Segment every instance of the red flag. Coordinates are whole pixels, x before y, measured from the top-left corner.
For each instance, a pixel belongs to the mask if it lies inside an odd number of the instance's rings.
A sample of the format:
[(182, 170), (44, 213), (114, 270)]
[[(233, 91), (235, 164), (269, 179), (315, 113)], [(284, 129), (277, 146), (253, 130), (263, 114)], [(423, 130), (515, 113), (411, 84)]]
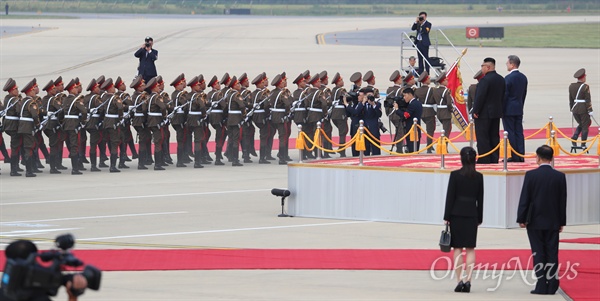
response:
[(460, 67), (460, 60), (458, 60), (450, 69), (447, 75), (448, 83), (447, 88), (452, 92), (451, 94), (454, 101), (453, 117), (453, 121), (455, 125), (461, 129), (462, 131), (468, 126), (469, 122), (465, 99), (464, 97), (463, 84), (461, 73), (459, 69)]

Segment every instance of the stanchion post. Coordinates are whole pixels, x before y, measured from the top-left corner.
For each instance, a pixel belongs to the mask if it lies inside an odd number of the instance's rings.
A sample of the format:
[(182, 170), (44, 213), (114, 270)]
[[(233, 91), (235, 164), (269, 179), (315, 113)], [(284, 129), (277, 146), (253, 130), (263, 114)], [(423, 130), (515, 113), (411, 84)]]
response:
[[(555, 136), (556, 132), (553, 130), (550, 132), (551, 136), (551, 143), (553, 147), (556, 143)], [(555, 156), (553, 155), (551, 165), (554, 169), (555, 163)], [(554, 152), (554, 147), (553, 150)]]
[[(302, 163), (303, 163), (303, 156), (304, 148), (300, 149), (299, 150), (299, 161), (297, 162)], [(302, 129), (302, 125), (298, 125), (298, 137), (300, 137), (303, 131)]]
[(503, 133), (503, 152), (504, 150), (503, 157), (503, 171), (507, 171), (507, 161), (508, 143), (508, 133), (509, 132), (505, 131)]
[(471, 132), (469, 139), (469, 145), (472, 149), (474, 145), (474, 120), (471, 118), (468, 126), (470, 127), (470, 134)]
[(414, 139), (415, 139), (413, 142), (413, 152), (417, 152), (417, 148), (419, 141), (418, 137), (418, 133), (417, 124), (418, 120), (417, 118), (413, 118), (413, 123)]
[[(320, 148), (317, 148), (322, 146), (321, 139), (318, 139), (319, 141), (318, 145), (315, 146), (317, 153), (317, 159), (322, 159), (321, 152)], [(321, 125), (322, 125), (320, 121), (318, 122), (317, 123), (317, 128), (316, 132), (319, 137), (321, 134)]]
[[(443, 151), (443, 145), (440, 149), (441, 155), (441, 169), (444, 170), (445, 168), (445, 155)], [(442, 144), (444, 144), (445, 132), (442, 128), (441, 133), (441, 137), (440, 137)]]
[(551, 132), (554, 128), (553, 125), (553, 116), (549, 116), (549, 128)]
[[(361, 120), (358, 122), (360, 123), (359, 130), (360, 136), (358, 137), (362, 137), (364, 133), (364, 122), (365, 121)], [(360, 150), (359, 153), (359, 166), (363, 166), (364, 152), (364, 150)]]

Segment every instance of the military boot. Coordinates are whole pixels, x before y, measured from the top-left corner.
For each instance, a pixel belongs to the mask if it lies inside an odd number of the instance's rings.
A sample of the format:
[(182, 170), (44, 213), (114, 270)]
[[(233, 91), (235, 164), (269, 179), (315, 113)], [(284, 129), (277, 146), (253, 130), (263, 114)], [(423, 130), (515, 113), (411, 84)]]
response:
[(162, 163), (161, 161), (163, 160), (163, 156), (162, 152), (158, 151), (155, 151), (154, 153), (155, 163), (154, 170), (165, 170), (165, 169), (161, 163)]
[(120, 172), (120, 170), (116, 167), (118, 156), (115, 154), (111, 154), (110, 157), (110, 167), (109, 171), (112, 173)]
[(19, 160), (18, 155), (13, 155), (11, 158), (10, 163), (11, 169), (10, 176), (21, 176), (23, 175), (19, 173), (18, 166), (19, 162), (17, 161)]
[(95, 153), (90, 153), (90, 160), (91, 164), (90, 171), (93, 172), (99, 172), (102, 170), (97, 167), (97, 158)]
[(201, 166), (202, 160), (202, 155), (201, 151), (196, 151), (194, 155), (195, 155), (194, 158), (195, 156), (194, 168), (203, 168), (202, 164)]
[(73, 157), (72, 159), (71, 157), (72, 170), (71, 174), (74, 175), (80, 175), (82, 174), (79, 170), (78, 168), (80, 163), (78, 161), (78, 157)]
[(33, 157), (29, 157), (31, 158), (26, 159), (25, 164), (26, 162), (26, 177), (34, 177), (38, 176), (34, 173), (34, 167), (35, 161)]

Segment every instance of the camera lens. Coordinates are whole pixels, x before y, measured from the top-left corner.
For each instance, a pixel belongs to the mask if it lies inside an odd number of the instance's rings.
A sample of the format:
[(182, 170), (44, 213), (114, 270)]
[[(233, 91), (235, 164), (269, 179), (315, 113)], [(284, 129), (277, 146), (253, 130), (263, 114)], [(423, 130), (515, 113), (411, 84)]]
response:
[(420, 16), (419, 17), (419, 21), (423, 21), (424, 19), (424, 17)]

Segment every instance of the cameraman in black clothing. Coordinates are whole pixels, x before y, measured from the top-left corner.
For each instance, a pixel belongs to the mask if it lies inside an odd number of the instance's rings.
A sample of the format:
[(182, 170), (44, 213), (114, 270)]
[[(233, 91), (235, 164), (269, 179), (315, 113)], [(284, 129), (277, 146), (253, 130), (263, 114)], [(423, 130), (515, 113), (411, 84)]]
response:
[[(8, 245), (5, 250), (5, 257), (8, 259), (15, 259), (25, 260), (32, 254), (38, 253), (37, 247), (31, 241), (25, 240), (17, 240)], [(78, 300), (77, 296), (71, 290), (82, 290), (86, 288), (88, 284), (87, 279), (81, 274), (73, 274), (72, 279), (67, 281), (65, 285), (68, 295), (68, 301), (74, 301)], [(30, 298), (24, 299), (20, 299), (17, 301), (48, 301), (52, 300), (49, 298), (45, 289), (32, 289), (33, 292)], [(4, 290), (0, 290), (0, 301), (15, 301), (4, 294)]]
[(158, 59), (158, 51), (155, 49), (153, 49), (153, 38), (149, 36), (145, 38), (145, 43), (135, 52), (134, 56), (139, 58), (138, 75), (141, 75), (146, 83), (152, 78), (158, 76), (157, 72), (156, 67), (154, 62)]

